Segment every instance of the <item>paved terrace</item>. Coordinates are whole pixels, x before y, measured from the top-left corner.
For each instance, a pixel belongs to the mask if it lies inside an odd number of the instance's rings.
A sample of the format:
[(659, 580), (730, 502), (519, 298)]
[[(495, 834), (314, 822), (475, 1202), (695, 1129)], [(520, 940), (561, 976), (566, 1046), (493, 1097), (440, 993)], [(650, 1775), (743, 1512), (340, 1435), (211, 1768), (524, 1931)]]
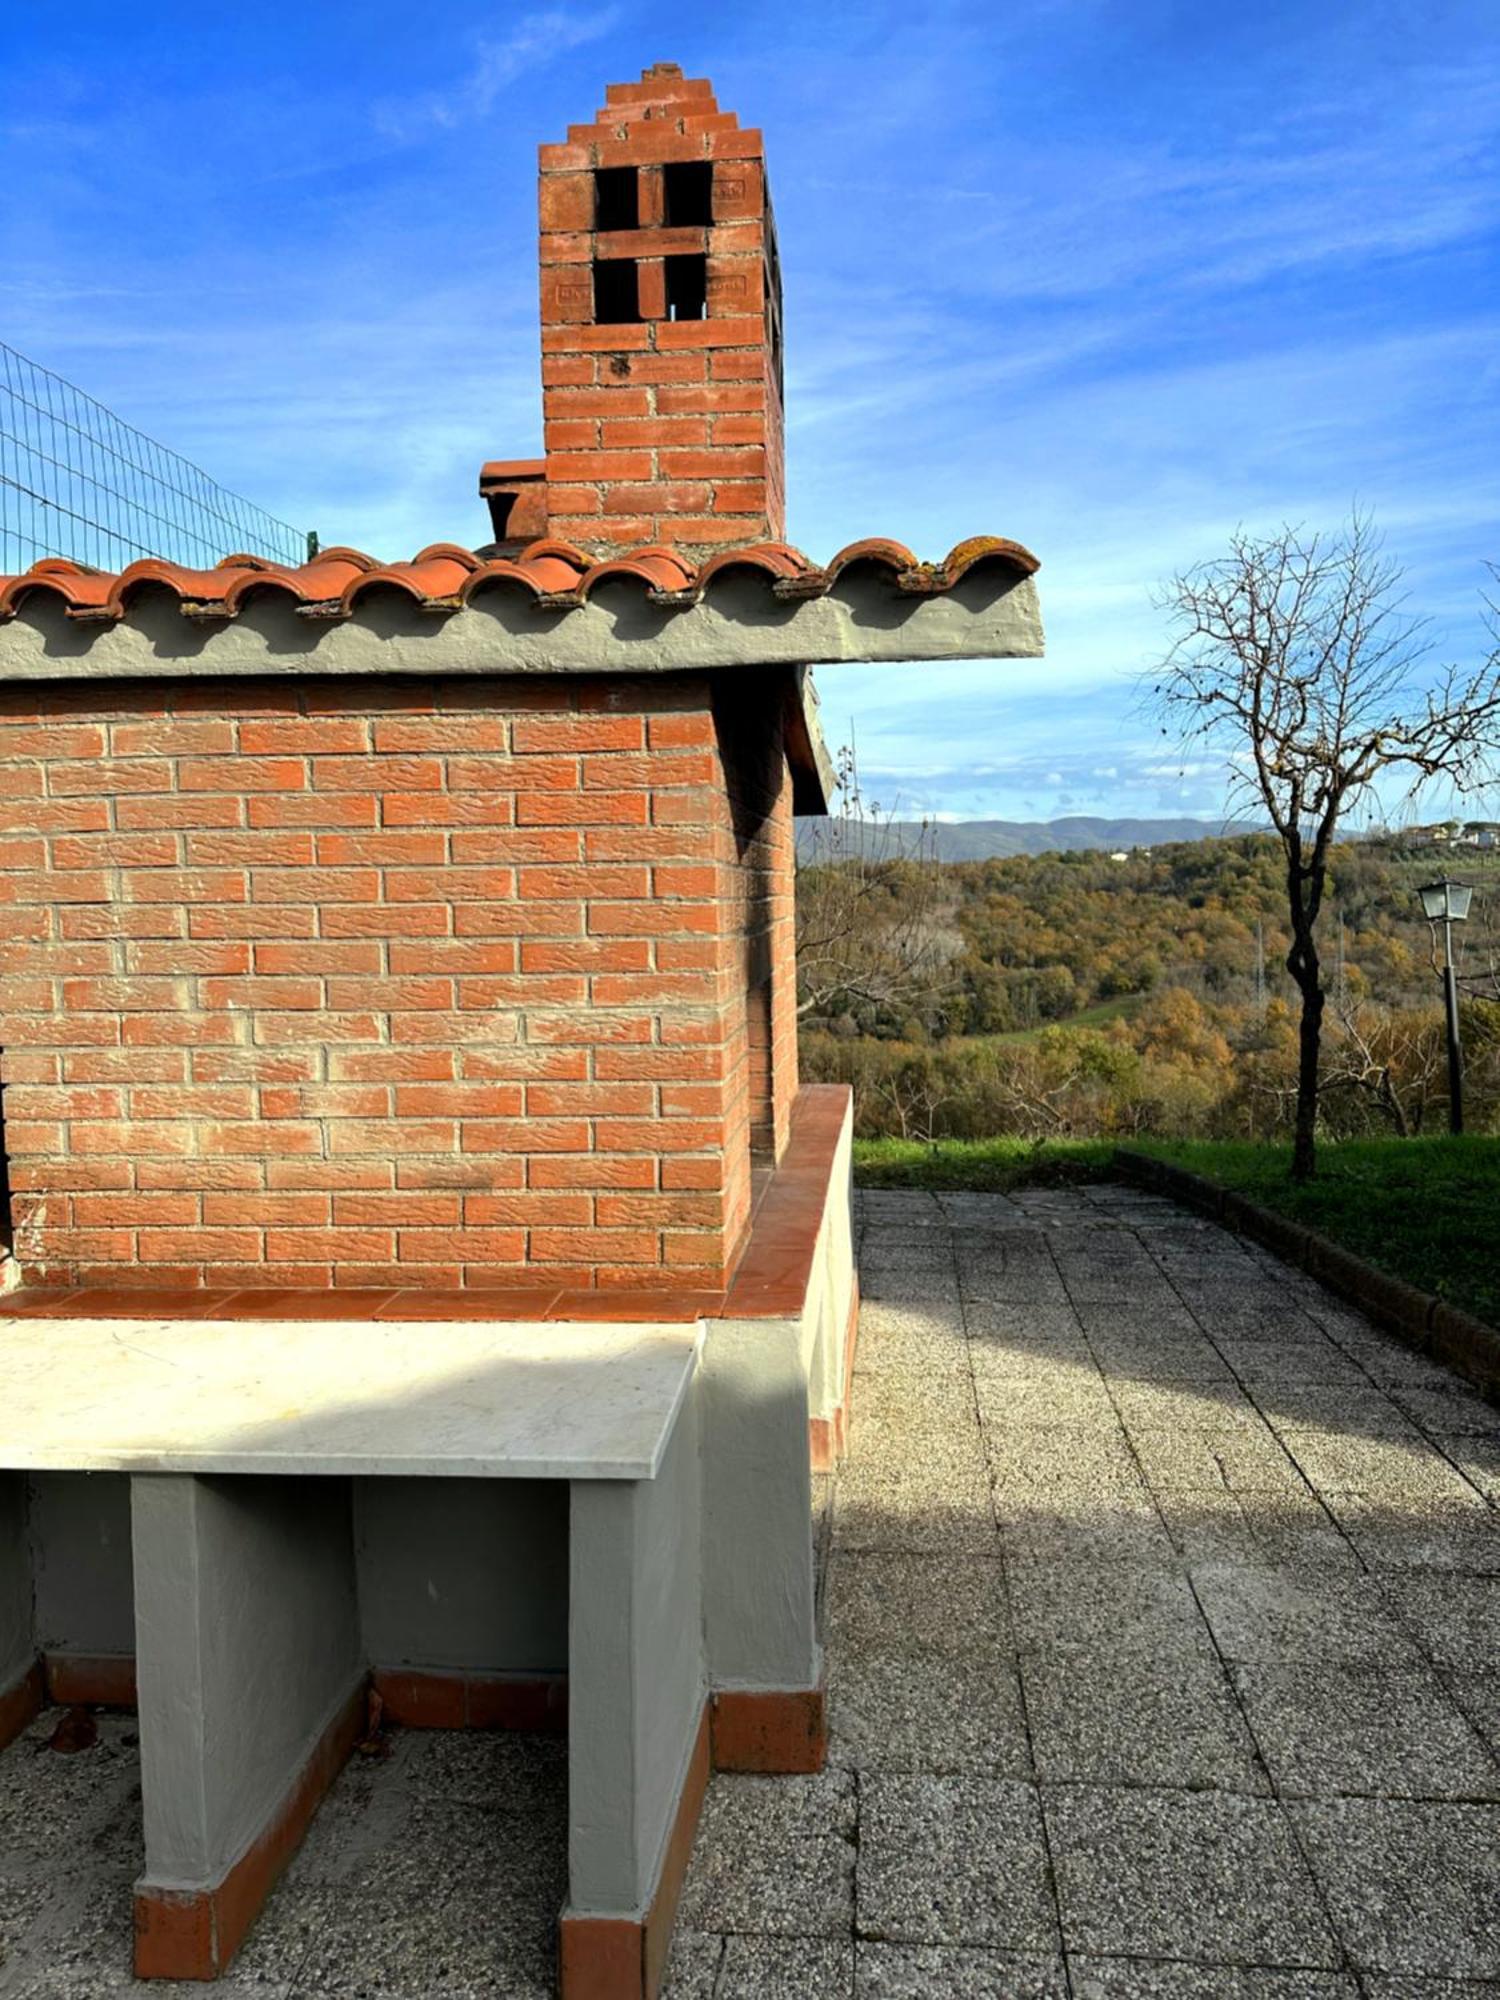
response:
[[(835, 1738), (830, 1771), (817, 1779), (714, 1778), (686, 1893), (669, 1986), (673, 2000), (846, 1996), (947, 2000), (1476, 2000), (1500, 1987), (1500, 1415), (1266, 1255), (1151, 1196), (1104, 1188), (1015, 1196), (866, 1195), (862, 1204), (863, 1314), (852, 1459), (819, 1502)], [(223, 2000), (333, 1994), (402, 2000), (550, 1994), (553, 1923), (564, 1885), (561, 1746), (537, 1739), (406, 1734), (344, 1775), (227, 1982)], [(138, 1806), (130, 1719), (105, 1719), (97, 1747), (67, 1758), (45, 1749), (51, 1717), (0, 1758), (0, 1994), (38, 2000), (153, 1992), (125, 1979)]]

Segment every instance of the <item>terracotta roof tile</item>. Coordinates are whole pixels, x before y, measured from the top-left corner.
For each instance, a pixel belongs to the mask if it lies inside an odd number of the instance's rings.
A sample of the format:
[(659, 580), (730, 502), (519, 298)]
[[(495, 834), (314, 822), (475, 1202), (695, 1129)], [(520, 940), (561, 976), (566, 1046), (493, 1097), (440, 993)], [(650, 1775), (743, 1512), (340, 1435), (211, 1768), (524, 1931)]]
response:
[(922, 563), (902, 544), (878, 537), (852, 543), (821, 567), (789, 544), (768, 542), (727, 550), (696, 566), (675, 550), (650, 545), (596, 562), (564, 540), (540, 539), (509, 555), (481, 555), (448, 543), (429, 546), (407, 562), (384, 564), (354, 548), (330, 547), (300, 566), (285, 566), (247, 555), (231, 555), (210, 570), (196, 570), (153, 558), (132, 564), (116, 576), (50, 557), (18, 576), (0, 576), (0, 620), (11, 618), (29, 597), (52, 598), (80, 623), (114, 623), (127, 616), (138, 599), (163, 589), (174, 596), (183, 615), (205, 623), (233, 619), (253, 595), (280, 595), (304, 618), (347, 620), (370, 593), (393, 589), (435, 615), (460, 609), (482, 590), (515, 587), (529, 591), (540, 605), (561, 610), (579, 608), (601, 583), (626, 579), (643, 587), (650, 602), (666, 606), (692, 606), (728, 570), (747, 569), (762, 575), (776, 599), (797, 600), (826, 596), (846, 570), (859, 563), (881, 567), (901, 594), (927, 596), (943, 593), (979, 564), (996, 563), (1026, 577), (1040, 565), (1025, 547), (996, 537), (975, 537), (961, 543), (939, 564)]

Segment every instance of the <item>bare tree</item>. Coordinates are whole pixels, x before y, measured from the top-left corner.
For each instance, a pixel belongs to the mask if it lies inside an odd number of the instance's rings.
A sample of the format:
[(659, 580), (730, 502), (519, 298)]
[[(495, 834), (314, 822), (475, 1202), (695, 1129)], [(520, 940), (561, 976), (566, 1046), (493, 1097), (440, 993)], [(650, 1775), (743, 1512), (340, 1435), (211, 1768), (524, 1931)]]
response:
[(945, 983), (946, 967), (962, 946), (948, 919), (946, 893), (929, 823), (901, 822), (863, 799), (852, 749), (845, 748), (838, 760), (839, 809), (799, 850), (796, 908), (796, 942), (800, 1015), (832, 1016), (866, 1010), (898, 1017), (936, 996)]
[(1165, 729), (1226, 755), (1241, 802), (1268, 814), (1282, 845), (1292, 940), (1286, 963), (1301, 998), (1293, 1176), (1302, 1181), (1314, 1173), (1321, 1035), (1325, 998), (1318, 944), (1331, 846), (1342, 814), (1389, 772), (1402, 771), (1413, 789), (1438, 776), (1460, 792), (1483, 782), (1500, 741), (1500, 651), (1474, 670), (1443, 669), (1421, 688), (1415, 674), (1430, 652), (1420, 623), (1405, 614), (1399, 566), (1387, 557), (1368, 517), (1355, 514), (1343, 529), (1325, 536), (1290, 527), (1262, 540), (1237, 532), (1226, 555), (1174, 577), (1161, 600), (1175, 627), (1175, 641), (1153, 677), (1153, 695)]

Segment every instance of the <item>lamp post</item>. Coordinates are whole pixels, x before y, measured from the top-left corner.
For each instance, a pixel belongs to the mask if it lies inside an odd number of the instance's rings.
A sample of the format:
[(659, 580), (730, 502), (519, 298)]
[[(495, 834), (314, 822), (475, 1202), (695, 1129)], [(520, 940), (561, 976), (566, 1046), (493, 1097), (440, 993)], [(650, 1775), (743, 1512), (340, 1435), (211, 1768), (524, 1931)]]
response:
[(1443, 926), (1444, 948), (1442, 974), (1445, 998), (1449, 1087), (1449, 1131), (1456, 1135), (1463, 1132), (1462, 1088), (1463, 1078), (1452, 934), (1452, 925), (1467, 920), (1472, 896), (1471, 887), (1446, 880), (1421, 887), (1419, 892), (1425, 916), (1435, 928), (1440, 922)]

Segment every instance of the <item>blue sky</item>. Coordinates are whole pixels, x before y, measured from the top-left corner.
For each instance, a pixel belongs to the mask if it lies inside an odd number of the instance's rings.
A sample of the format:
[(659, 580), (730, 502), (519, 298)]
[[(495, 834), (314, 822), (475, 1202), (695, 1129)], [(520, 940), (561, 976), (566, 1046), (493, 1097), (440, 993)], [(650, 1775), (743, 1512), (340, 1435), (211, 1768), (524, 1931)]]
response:
[(892, 533), (930, 558), (975, 531), (1012, 534), (1040, 554), (1046, 661), (824, 672), (830, 733), (855, 732), (867, 792), (954, 817), (1220, 811), (1223, 771), (1174, 756), (1136, 712), (1132, 676), (1163, 643), (1152, 588), (1174, 568), (1215, 552), (1235, 525), (1336, 521), (1355, 502), (1374, 511), (1445, 656), (1477, 656), (1486, 560), (1500, 560), (1500, 15), (1493, 0), (1263, 0), (1254, 10), (1141, 0), (1049, 0), (1007, 8), (772, 1), (695, 9), (623, 0), (464, 14), (330, 0), (242, 9), (12, 2), (0, 113), (1, 335), (285, 519), (390, 557), (487, 532), (474, 484), (481, 459), (539, 450), (533, 175), (536, 145), (591, 115), (605, 84), (666, 58), (714, 79), (721, 103), (765, 129), (786, 273), (791, 538), (817, 557), (868, 533)]

